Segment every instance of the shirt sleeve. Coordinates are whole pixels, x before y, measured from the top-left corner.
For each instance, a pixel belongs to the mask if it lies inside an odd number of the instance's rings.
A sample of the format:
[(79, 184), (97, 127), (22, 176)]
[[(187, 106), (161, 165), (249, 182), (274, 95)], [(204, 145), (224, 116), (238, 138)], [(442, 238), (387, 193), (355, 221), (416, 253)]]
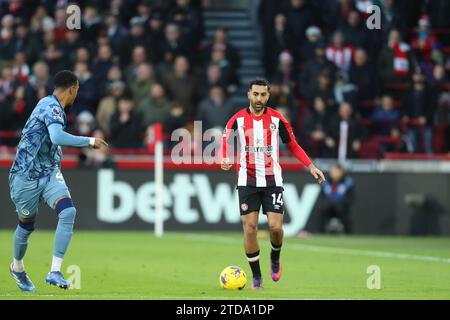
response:
[(222, 140), (221, 147), (219, 151), (219, 161), (220, 159), (228, 157), (228, 145), (234, 142), (232, 140), (234, 136), (234, 135), (231, 134), (237, 129), (236, 116), (235, 114), (227, 123), (222, 136)]
[(293, 154), (304, 166), (309, 167), (312, 162), (305, 152), (297, 142), (291, 126), (287, 120), (280, 114), (278, 116), (280, 120), (279, 125), (279, 135), (281, 139), (288, 147)]
[(59, 107), (55, 104), (50, 104), (49, 106), (45, 108), (46, 110), (43, 115), (43, 120), (46, 126), (47, 127), (48, 127), (52, 124), (57, 123), (62, 125), (60, 126), (64, 126), (65, 124), (63, 112), (60, 107)]
[(83, 147), (90, 147), (90, 137), (85, 137), (72, 135), (68, 133), (63, 130), (63, 126), (59, 122), (55, 121), (48, 126), (49, 135), (50, 133), (50, 138), (53, 144), (62, 146)]

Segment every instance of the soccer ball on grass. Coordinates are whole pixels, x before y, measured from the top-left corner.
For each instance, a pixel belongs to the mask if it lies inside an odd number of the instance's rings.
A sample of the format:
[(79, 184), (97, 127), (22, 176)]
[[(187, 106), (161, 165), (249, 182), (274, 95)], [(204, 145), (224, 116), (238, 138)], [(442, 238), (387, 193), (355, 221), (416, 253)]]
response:
[(242, 268), (235, 266), (227, 266), (221, 273), (219, 278), (219, 282), (222, 288), (229, 290), (242, 290), (245, 286), (247, 282), (246, 272)]

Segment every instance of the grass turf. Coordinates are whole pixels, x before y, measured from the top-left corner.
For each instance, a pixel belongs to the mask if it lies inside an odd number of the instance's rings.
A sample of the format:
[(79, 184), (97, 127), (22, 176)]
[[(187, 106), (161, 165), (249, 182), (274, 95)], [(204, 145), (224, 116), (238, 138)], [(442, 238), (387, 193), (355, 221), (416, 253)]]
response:
[[(27, 271), (37, 289), (36, 293), (23, 293), (19, 291), (8, 270), (12, 248), (12, 232), (1, 230), (0, 235), (1, 252), (0, 259), (0, 299), (228, 299), (450, 299), (450, 238), (429, 238), (314, 236), (308, 239), (285, 239), (282, 252), (283, 275), (279, 283), (273, 283), (269, 274), (269, 242), (265, 233), (261, 233), (261, 264), (264, 280), (264, 290), (255, 292), (250, 289), (250, 283), (243, 291), (227, 291), (220, 288), (218, 278), (222, 269), (229, 265), (242, 266), (251, 280), (251, 274), (242, 249), (242, 235), (234, 233), (168, 233), (161, 239), (155, 238), (151, 232), (76, 232), (63, 265), (64, 273), (70, 265), (79, 265), (81, 272), (81, 289), (63, 290), (45, 285), (44, 278), (50, 267), (53, 242), (53, 232), (37, 230), (31, 237), (25, 263)], [(372, 264), (381, 268), (381, 289), (368, 289), (366, 284), (369, 276), (367, 269)]]

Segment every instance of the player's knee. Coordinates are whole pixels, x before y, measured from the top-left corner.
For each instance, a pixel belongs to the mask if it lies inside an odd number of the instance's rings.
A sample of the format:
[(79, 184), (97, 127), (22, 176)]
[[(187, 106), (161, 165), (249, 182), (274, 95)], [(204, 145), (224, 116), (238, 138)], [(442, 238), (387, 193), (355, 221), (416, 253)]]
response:
[(77, 212), (75, 207), (69, 207), (60, 212), (58, 216), (59, 216), (59, 219), (65, 223), (68, 223), (73, 224), (75, 220), (76, 215), (76, 211)]
[(283, 232), (282, 224), (271, 224), (270, 226), (269, 224), (269, 228), (270, 232), (279, 234)]
[(258, 227), (256, 223), (250, 222), (246, 222), (248, 223), (244, 223), (244, 232), (249, 236), (255, 236), (257, 235)]
[(73, 204), (72, 200), (69, 198), (62, 198), (57, 204), (55, 208), (57, 214), (60, 221), (65, 225), (73, 225), (76, 215), (76, 209)]
[(22, 221), (24, 220), (19, 219), (18, 225), (23, 229), (27, 231), (29, 233), (33, 232), (35, 230), (34, 221), (35, 220)]

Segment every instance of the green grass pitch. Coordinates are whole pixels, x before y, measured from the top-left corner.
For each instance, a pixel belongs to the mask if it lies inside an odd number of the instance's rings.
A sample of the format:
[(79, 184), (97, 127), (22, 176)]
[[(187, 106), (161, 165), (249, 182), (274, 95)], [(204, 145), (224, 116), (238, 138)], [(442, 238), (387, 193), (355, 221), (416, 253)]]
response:
[[(279, 283), (273, 283), (269, 274), (269, 242), (265, 233), (260, 237), (261, 251), (261, 265), (264, 278), (264, 291), (252, 292), (249, 283), (243, 291), (227, 291), (220, 288), (218, 278), (222, 269), (230, 264), (243, 267), (250, 279), (251, 273), (243, 253), (242, 235), (235, 233), (166, 233), (162, 239), (155, 238), (152, 232), (86, 232), (76, 231), (70, 248), (63, 265), (63, 273), (71, 265), (79, 265), (81, 272), (81, 289), (63, 290), (45, 285), (44, 278), (50, 267), (53, 243), (53, 232), (37, 230), (31, 237), (25, 264), (28, 272), (37, 289), (35, 294), (20, 292), (8, 271), (12, 246), (12, 231), (0, 230), (1, 253), (0, 258), (0, 299), (223, 299), (450, 299), (450, 238), (361, 237), (357, 236), (313, 236), (307, 240), (290, 238), (285, 240), (282, 253), (283, 275)], [(367, 268), (371, 265), (377, 265), (380, 269), (381, 289), (367, 289)]]

